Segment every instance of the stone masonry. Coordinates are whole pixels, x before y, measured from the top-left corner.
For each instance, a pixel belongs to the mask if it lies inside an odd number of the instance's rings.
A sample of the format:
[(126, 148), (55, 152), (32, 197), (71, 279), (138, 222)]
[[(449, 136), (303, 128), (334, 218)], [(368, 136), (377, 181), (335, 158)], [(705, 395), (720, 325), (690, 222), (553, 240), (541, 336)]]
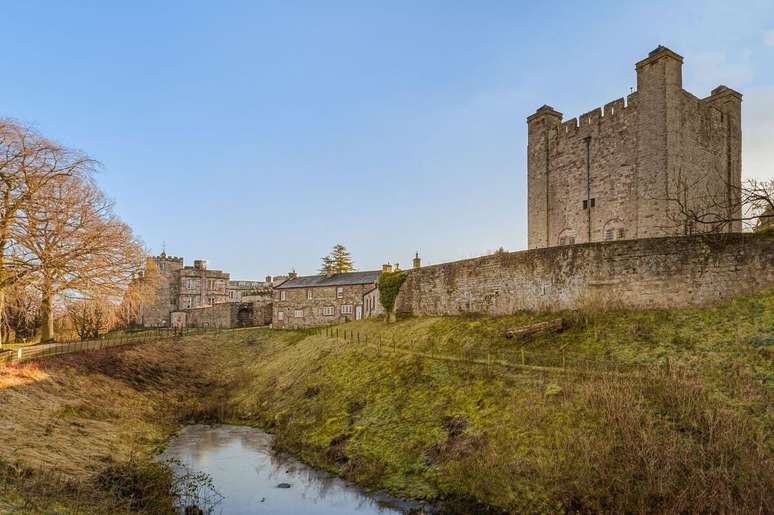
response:
[(419, 315), (455, 315), (465, 313), (512, 314), (520, 309), (544, 311), (581, 308), (588, 305), (628, 308), (665, 308), (706, 305), (725, 300), (735, 295), (774, 287), (774, 233), (733, 233), (601, 242), (497, 254), (410, 270), (396, 300), (397, 312)]
[[(271, 301), (271, 282), (247, 281), (230, 281), (229, 274), (220, 270), (209, 269), (205, 260), (195, 260), (193, 266), (185, 266), (183, 257), (169, 256), (164, 252), (160, 255), (149, 258), (148, 268), (155, 267), (159, 274), (160, 278), (154, 301), (142, 306), (139, 323), (146, 327), (170, 326), (172, 318), (172, 313), (218, 306), (219, 304), (238, 305), (242, 300), (245, 305), (253, 306), (256, 302), (261, 305)], [(225, 320), (231, 320), (235, 325), (245, 325), (234, 316), (232, 317), (229, 310), (238, 309), (232, 306), (217, 310), (203, 311), (199, 314), (188, 317), (186, 324), (190, 326), (191, 321), (212, 319), (216, 327), (228, 327)], [(254, 325), (262, 325), (265, 317), (261, 315), (254, 317), (250, 314), (249, 318), (255, 320)], [(263, 313), (266, 308), (258, 307), (257, 312)], [(178, 315), (178, 321), (183, 319)]]
[(329, 325), (364, 318), (364, 295), (374, 290), (381, 271), (369, 271), (333, 274), (326, 276), (292, 277), (274, 290), (272, 327), (282, 329), (302, 328)]
[[(682, 57), (665, 47), (659, 47), (636, 65), (637, 90), (624, 99), (620, 98), (576, 118), (564, 121), (561, 113), (545, 105), (528, 118), (528, 247), (532, 249), (567, 244), (678, 235), (709, 231), (711, 226), (698, 227), (686, 220), (674, 199), (681, 198), (687, 208), (701, 212), (709, 206), (719, 205), (730, 215), (738, 214), (739, 186), (741, 177), (741, 94), (724, 86), (714, 89), (709, 97), (701, 99), (682, 89)], [(742, 231), (740, 222), (730, 226), (731, 232)]]
[(228, 302), (173, 312), (173, 318), (179, 326), (193, 328), (226, 328), (264, 326), (271, 324), (272, 307), (271, 296), (262, 300), (247, 302)]

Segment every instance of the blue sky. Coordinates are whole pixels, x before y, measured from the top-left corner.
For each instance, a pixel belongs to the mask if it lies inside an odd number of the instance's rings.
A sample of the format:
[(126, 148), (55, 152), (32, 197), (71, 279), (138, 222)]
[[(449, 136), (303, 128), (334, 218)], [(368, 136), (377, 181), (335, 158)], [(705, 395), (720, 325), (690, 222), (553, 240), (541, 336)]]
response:
[(500, 247), (515, 251), (526, 247), (526, 117), (546, 102), (571, 118), (628, 93), (635, 84), (634, 63), (661, 43), (685, 56), (684, 87), (701, 97), (721, 82), (744, 93), (743, 167), (745, 176), (774, 177), (774, 6), (771, 1), (703, 2), (533, 2), (439, 1), (331, 2), (196, 2), (2, 2), (4, 71), (0, 80), (0, 114), (26, 122), (61, 143), (82, 149), (104, 164), (98, 182), (117, 203), (117, 210), (155, 254), (165, 241), (167, 253), (205, 259), (240, 280), (287, 272), (313, 273), (334, 242), (347, 245), (360, 269), (373, 269), (387, 260), (407, 265), (417, 249), (427, 264), (475, 256)]

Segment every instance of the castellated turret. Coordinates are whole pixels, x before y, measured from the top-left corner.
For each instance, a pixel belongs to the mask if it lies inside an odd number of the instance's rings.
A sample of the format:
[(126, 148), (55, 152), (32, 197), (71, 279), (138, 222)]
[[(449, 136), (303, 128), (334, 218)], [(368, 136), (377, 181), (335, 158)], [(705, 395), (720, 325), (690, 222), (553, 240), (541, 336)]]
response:
[[(637, 90), (626, 97), (618, 99), (575, 118), (564, 120), (562, 113), (545, 104), (528, 118), (528, 247), (532, 248), (599, 241), (681, 235), (715, 229), (711, 224), (699, 228), (682, 214), (687, 210), (724, 209), (729, 219), (739, 214), (741, 171), (741, 94), (725, 86), (716, 87), (706, 98), (698, 98), (682, 88), (682, 56), (660, 45), (636, 65)], [(734, 222), (724, 230), (741, 232), (741, 222)]]

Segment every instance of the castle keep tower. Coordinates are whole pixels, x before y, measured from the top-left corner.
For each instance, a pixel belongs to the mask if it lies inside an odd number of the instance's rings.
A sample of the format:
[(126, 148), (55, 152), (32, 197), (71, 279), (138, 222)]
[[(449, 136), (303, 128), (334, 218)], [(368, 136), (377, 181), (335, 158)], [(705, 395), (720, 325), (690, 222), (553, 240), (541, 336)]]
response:
[[(599, 241), (681, 235), (713, 230), (713, 224), (697, 225), (684, 216), (685, 210), (721, 212), (729, 218), (739, 214), (741, 171), (741, 94), (724, 86), (716, 87), (707, 98), (699, 99), (682, 88), (682, 56), (660, 45), (636, 65), (637, 91), (573, 119), (563, 121), (563, 114), (544, 104), (528, 119), (528, 247), (533, 248)], [(741, 221), (730, 225), (730, 231), (741, 231)]]

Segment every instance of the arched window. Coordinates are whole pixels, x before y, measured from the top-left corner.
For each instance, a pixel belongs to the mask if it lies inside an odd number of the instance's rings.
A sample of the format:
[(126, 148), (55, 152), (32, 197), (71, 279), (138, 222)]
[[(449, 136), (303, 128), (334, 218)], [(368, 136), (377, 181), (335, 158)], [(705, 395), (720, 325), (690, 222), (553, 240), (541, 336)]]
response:
[(604, 227), (603, 236), (605, 241), (621, 240), (626, 238), (626, 230), (623, 221), (618, 218), (609, 220)]
[(558, 238), (558, 245), (575, 245), (576, 234), (574, 229), (566, 228), (560, 232)]

